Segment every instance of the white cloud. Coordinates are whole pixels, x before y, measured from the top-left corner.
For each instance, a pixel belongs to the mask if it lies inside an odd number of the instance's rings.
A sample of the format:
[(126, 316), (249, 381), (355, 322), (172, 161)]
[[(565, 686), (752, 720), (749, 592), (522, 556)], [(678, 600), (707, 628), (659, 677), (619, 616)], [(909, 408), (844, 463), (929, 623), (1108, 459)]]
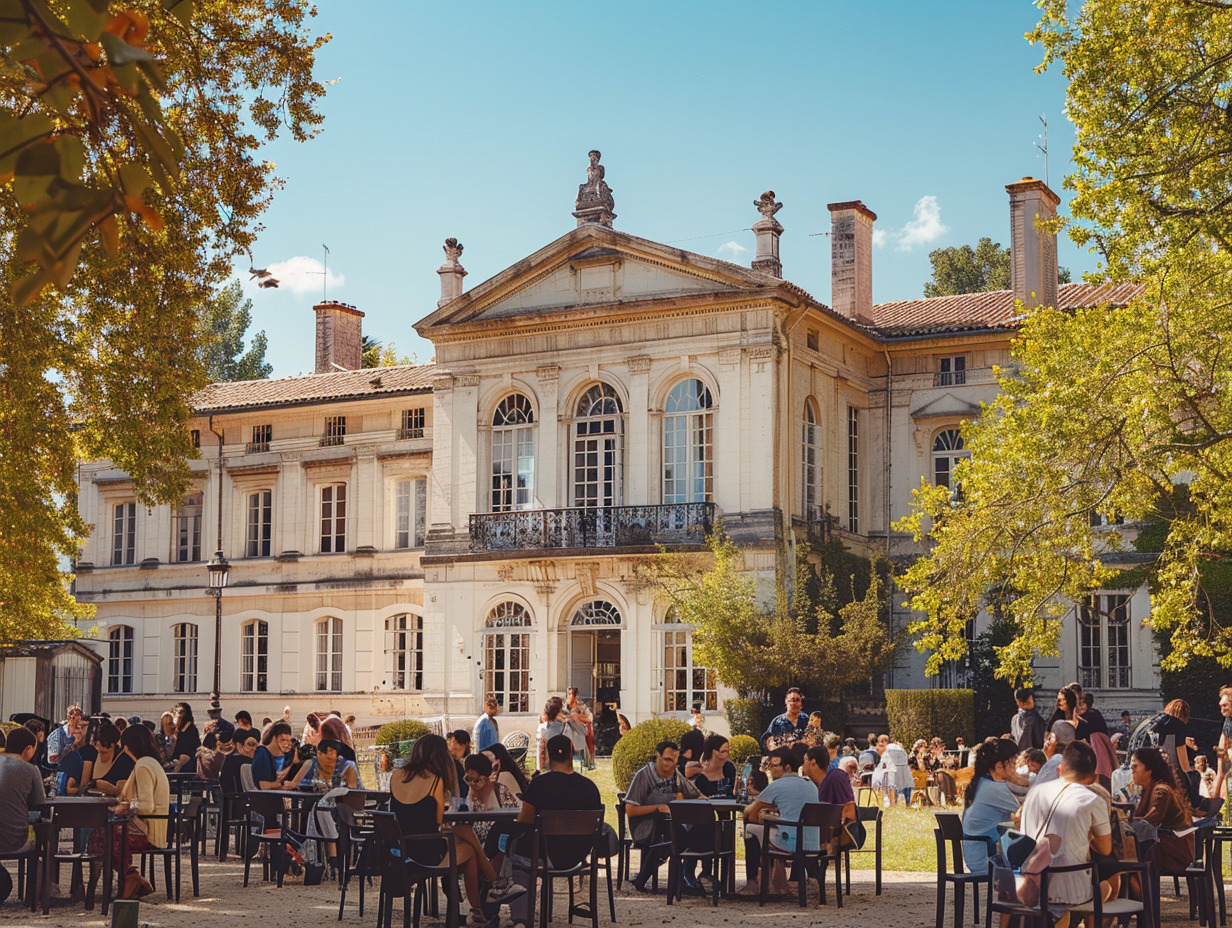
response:
[(328, 269), (317, 259), (305, 256), (296, 256), (285, 260), (269, 264), (267, 268), (273, 278), (279, 280), (279, 289), (288, 290), (297, 297), (323, 293), (323, 274), (325, 284), (330, 292), (344, 285), (345, 277), (332, 269)]
[(913, 210), (913, 219), (907, 222), (896, 236), (897, 241), (896, 250), (903, 251), (910, 251), (914, 246), (931, 243), (942, 237), (950, 229), (941, 222), (939, 205), (935, 196), (927, 195), (920, 198), (916, 203)]
[(748, 253), (748, 249), (735, 241), (728, 241), (718, 247), (716, 253), (721, 259), (736, 263), (741, 262), (741, 256)]
[(872, 244), (876, 247), (880, 248), (885, 246), (888, 241), (888, 234), (886, 230), (882, 229), (874, 229), (872, 237)]

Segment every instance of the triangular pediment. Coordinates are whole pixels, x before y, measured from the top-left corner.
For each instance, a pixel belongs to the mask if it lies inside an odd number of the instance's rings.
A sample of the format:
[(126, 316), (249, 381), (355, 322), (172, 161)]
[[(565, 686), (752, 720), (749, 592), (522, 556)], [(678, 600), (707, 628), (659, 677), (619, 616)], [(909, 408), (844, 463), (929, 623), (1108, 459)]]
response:
[(590, 223), (575, 230), (448, 303), (415, 326), (425, 338), (454, 326), (589, 310), (606, 306), (634, 306), (678, 298), (778, 291), (784, 282), (771, 276), (730, 263), (676, 249)]
[(979, 415), (980, 409), (978, 405), (948, 392), (911, 411), (912, 418), (916, 420), (942, 418), (973, 420)]

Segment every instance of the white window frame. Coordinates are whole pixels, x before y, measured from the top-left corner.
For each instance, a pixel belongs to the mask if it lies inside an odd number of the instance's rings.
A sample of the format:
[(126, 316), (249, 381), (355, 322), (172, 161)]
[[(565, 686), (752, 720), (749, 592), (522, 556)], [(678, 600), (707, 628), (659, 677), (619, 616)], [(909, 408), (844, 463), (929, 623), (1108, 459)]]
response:
[(533, 403), (525, 394), (515, 392), (507, 395), (498, 403), (493, 413), (490, 443), (491, 459), (489, 494), (490, 512), (502, 512), (532, 509), (535, 501), (535, 419)]
[(602, 508), (623, 505), (624, 410), (619, 395), (610, 384), (599, 382), (591, 386), (582, 394), (576, 406), (572, 429), (571, 464), (571, 492), (574, 506), (584, 508)]
[(426, 511), (427, 507), (426, 476), (399, 478), (393, 482), (394, 512), (393, 548), (398, 549), (422, 548), (425, 542), (427, 518)]
[(805, 402), (802, 423), (802, 514), (806, 521), (815, 522), (820, 520), (822, 508), (822, 471), (821, 426), (816, 404), (811, 396)]
[(173, 692), (180, 694), (197, 693), (199, 628), (195, 623), (182, 622), (173, 626)]
[(118, 625), (108, 629), (107, 694), (133, 694), (134, 646), (134, 629), (127, 625)]
[(112, 505), (112, 553), (111, 562), (112, 566), (129, 566), (136, 563), (136, 500), (126, 500)]
[(714, 456), (714, 401), (710, 390), (699, 378), (680, 379), (672, 388), (665, 401), (661, 436), (662, 468), (662, 499), (664, 504), (676, 504), (709, 502), (713, 500)]
[(1078, 678), (1084, 689), (1101, 690), (1131, 689), (1133, 685), (1131, 592), (1098, 591), (1076, 608), (1076, 623)]
[(424, 641), (423, 616), (407, 612), (385, 618), (385, 631), (386, 676), (383, 689), (392, 691), (419, 692), (423, 691), (424, 667)]
[(246, 530), (245, 553), (248, 558), (273, 556), (272, 531), (273, 524), (272, 499), (273, 493), (271, 487), (248, 491), (245, 496), (245, 510)]
[(240, 692), (269, 692), (269, 641), (268, 622), (260, 619), (253, 619), (241, 625)]
[(484, 628), (484, 694), (496, 697), (504, 711), (512, 713), (530, 713), (530, 677), (531, 671), (533, 618), (523, 604), (510, 600), (499, 603), (489, 611)]
[(171, 552), (171, 561), (175, 563), (196, 563), (202, 561), (202, 535), (204, 494), (200, 491), (192, 491), (185, 499), (173, 519), (173, 534)]
[(317, 692), (338, 692), (342, 691), (343, 620), (335, 615), (318, 619), (314, 624), (314, 647), (315, 659), (313, 689)]
[(319, 521), (318, 545), (320, 554), (336, 554), (345, 553), (347, 549), (346, 538), (348, 487), (346, 482), (335, 482), (320, 485), (317, 490)]
[(718, 681), (716, 671), (694, 663), (692, 637), (693, 627), (679, 621), (677, 612), (673, 606), (654, 628), (657, 639), (657, 677), (661, 687), (660, 705), (663, 712), (687, 713), (694, 702), (702, 702), (703, 711), (718, 711)]
[(853, 406), (848, 406), (847, 426), (848, 514), (848, 530), (853, 533), (859, 533), (860, 471), (859, 430), (859, 410)]
[(960, 489), (953, 479), (954, 470), (959, 462), (970, 457), (971, 453), (965, 447), (960, 428), (942, 429), (934, 437), (932, 448), (932, 480), (935, 485), (948, 487), (955, 496)]

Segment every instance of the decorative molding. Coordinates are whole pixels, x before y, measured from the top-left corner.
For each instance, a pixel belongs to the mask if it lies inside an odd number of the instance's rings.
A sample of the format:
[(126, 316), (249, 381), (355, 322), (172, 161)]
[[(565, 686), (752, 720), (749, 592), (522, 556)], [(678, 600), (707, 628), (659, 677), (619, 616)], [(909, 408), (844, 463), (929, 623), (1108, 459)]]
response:
[(477, 388), (480, 384), (480, 379), (479, 375), (470, 374), (466, 375), (454, 375), (453, 381), (455, 388)]
[(775, 357), (776, 347), (770, 343), (765, 345), (757, 345), (745, 346), (742, 350), (748, 356), (751, 361), (762, 361), (771, 360)]
[(740, 362), (742, 352), (740, 348), (722, 349), (718, 355), (718, 363), (720, 368), (730, 369), (738, 366)]
[(652, 360), (649, 356), (639, 355), (627, 359), (626, 364), (631, 374), (647, 374), (651, 368)]
[(546, 384), (550, 383), (554, 384), (558, 381), (561, 370), (559, 365), (552, 364), (538, 367), (535, 372), (538, 380), (541, 384)]
[(453, 389), (455, 378), (449, 371), (441, 371), (431, 375), (429, 379), (432, 389), (434, 393), (440, 393), (447, 392)]

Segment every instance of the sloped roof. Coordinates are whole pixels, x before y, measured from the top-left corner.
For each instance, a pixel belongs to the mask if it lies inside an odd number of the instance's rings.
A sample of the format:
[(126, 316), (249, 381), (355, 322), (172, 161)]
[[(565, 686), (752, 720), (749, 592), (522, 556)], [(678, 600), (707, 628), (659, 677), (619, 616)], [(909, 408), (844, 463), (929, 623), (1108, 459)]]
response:
[(436, 368), (434, 364), (397, 366), (305, 375), (276, 379), (213, 383), (192, 396), (191, 405), (197, 414), (214, 413), (272, 406), (295, 405), (325, 401), (341, 401), (418, 392), (431, 391), (431, 377)]
[[(982, 329), (1015, 328), (1022, 322), (1011, 290), (1001, 290), (876, 304), (872, 308), (872, 324), (879, 334), (886, 337)], [(1059, 285), (1058, 290), (1058, 305), (1062, 310), (1107, 305), (1117, 307), (1124, 306), (1143, 289), (1140, 284), (1110, 283), (1097, 286), (1082, 282)]]

